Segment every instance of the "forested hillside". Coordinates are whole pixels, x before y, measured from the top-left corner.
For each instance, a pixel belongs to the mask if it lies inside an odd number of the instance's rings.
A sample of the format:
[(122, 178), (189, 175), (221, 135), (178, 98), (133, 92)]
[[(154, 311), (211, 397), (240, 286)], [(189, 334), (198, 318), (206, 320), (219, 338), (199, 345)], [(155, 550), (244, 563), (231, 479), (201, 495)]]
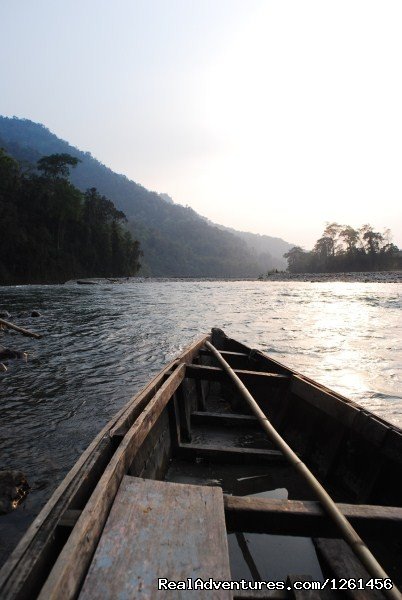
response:
[(75, 277), (117, 277), (134, 275), (138, 271), (140, 251), (138, 242), (134, 241), (123, 225), (126, 219), (124, 213), (116, 209), (112, 202), (92, 188), (83, 193), (68, 181), (69, 170), (77, 165), (77, 159), (67, 154), (58, 154), (42, 157), (36, 164), (36, 173), (22, 173), (19, 163), (0, 149), (0, 284), (37, 283), (51, 283), (62, 282)]
[(287, 252), (292, 248), (292, 244), (289, 243), (280, 238), (248, 232), (234, 230), (233, 228), (221, 227), (225, 230), (233, 233), (242, 239), (253, 252), (257, 258), (261, 271), (265, 272), (273, 268), (276, 268), (282, 270), (286, 268), (287, 264), (284, 255)]
[(95, 186), (99, 193), (111, 199), (118, 209), (124, 212), (128, 220), (128, 228), (140, 243), (144, 255), (141, 260), (143, 273), (156, 276), (175, 276), (252, 277), (279, 265), (277, 260), (269, 255), (262, 257), (233, 232), (222, 229), (207, 221), (190, 208), (173, 203), (162, 195), (150, 191), (121, 175), (115, 173), (92, 157), (90, 153), (81, 152), (56, 136), (43, 126), (28, 120), (0, 117), (0, 147), (4, 147), (17, 160), (33, 164), (42, 156), (57, 153), (68, 153), (81, 161), (71, 174), (71, 182), (82, 191)]

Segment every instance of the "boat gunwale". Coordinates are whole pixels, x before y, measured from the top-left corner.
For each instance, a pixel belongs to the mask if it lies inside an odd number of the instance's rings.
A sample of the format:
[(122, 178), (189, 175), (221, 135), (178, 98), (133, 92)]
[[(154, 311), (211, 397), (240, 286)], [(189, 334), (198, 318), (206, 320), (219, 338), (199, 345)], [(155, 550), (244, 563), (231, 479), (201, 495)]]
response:
[[(99, 447), (104, 439), (112, 440), (110, 433), (120, 420), (129, 416), (130, 410), (134, 410), (141, 396), (146, 396), (160, 382), (162, 386), (167, 373), (180, 361), (185, 362), (192, 359), (202, 345), (210, 338), (210, 334), (204, 334), (186, 347), (180, 355), (172, 360), (155, 375), (150, 382), (143, 387), (112, 417), (95, 437), (73, 465), (28, 528), (25, 533), (0, 570), (0, 592), (7, 593), (7, 588), (11, 577), (16, 576), (17, 581), (21, 579), (16, 572), (19, 567), (24, 568), (24, 559), (39, 532), (47, 520), (51, 520), (61, 503), (67, 511), (69, 503), (87, 475), (85, 467)], [(59, 516), (57, 514), (48, 535), (52, 536), (63, 514), (63, 506)], [(31, 565), (20, 574), (24, 583), (31, 571)], [(152, 399), (152, 393), (147, 401), (145, 407)], [(64, 503), (62, 497), (67, 494)], [(88, 499), (90, 501), (91, 493)]]
[(260, 355), (265, 360), (267, 360), (282, 371), (286, 371), (290, 377), (295, 376), (299, 379), (307, 383), (313, 387), (329, 395), (342, 402), (347, 406), (351, 406), (355, 408), (389, 428), (394, 430), (402, 435), (402, 428), (390, 422), (351, 399), (315, 380), (287, 366), (272, 358), (262, 350), (256, 349), (258, 350), (251, 349), (243, 343), (238, 341), (233, 338), (227, 336), (227, 340), (234, 343), (236, 346), (240, 346), (245, 350), (249, 351), (244, 353), (249, 356), (251, 351), (253, 357)]

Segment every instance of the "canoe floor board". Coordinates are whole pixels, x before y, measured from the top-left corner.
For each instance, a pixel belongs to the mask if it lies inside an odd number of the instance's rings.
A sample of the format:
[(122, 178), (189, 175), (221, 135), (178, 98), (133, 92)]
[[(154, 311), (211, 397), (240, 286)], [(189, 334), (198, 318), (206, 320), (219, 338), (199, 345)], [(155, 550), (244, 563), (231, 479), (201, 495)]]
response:
[[(125, 476), (122, 481), (80, 594), (79, 600), (150, 598), (166, 595), (166, 591), (158, 591), (158, 578), (166, 578), (171, 581), (185, 581), (189, 578), (213, 579), (217, 581), (231, 580), (226, 532), (222, 489), (211, 487), (177, 484)], [(183, 590), (169, 591), (169, 598), (184, 598), (190, 592)], [(225, 599), (232, 597), (230, 590), (214, 591), (214, 598)], [(210, 598), (211, 591), (193, 591), (194, 598)]]

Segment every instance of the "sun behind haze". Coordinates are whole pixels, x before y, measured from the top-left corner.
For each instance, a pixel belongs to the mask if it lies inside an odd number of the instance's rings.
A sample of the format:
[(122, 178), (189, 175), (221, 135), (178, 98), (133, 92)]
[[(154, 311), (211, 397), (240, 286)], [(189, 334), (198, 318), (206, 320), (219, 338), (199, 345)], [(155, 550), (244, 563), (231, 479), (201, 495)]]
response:
[(43, 123), (57, 135), (93, 155), (108, 166), (152, 190), (168, 193), (177, 202), (189, 205), (213, 221), (244, 230), (277, 236), (310, 249), (328, 220), (356, 226), (369, 222), (377, 229), (391, 227), (395, 243), (402, 247), (402, 78), (402, 5), (399, 1), (223, 0), (84, 0), (65, 3), (23, 0), (17, 3), (3, 3), (0, 12), (1, 83), (0, 114), (27, 118)]

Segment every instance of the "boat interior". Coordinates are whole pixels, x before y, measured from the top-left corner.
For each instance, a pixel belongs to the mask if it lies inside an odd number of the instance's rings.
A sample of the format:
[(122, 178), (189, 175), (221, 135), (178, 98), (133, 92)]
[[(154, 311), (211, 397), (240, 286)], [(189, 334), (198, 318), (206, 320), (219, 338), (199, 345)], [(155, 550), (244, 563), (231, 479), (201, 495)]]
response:
[(173, 581), (194, 578), (239, 581), (284, 581), (284, 589), (198, 591), (199, 598), (303, 598), (307, 592), (294, 590), (291, 581), (362, 580), (361, 589), (330, 589), (309, 591), (309, 598), (337, 598), (340, 594), (355, 598), (384, 598), (383, 592), (368, 583), (373, 579), (345, 541), (316, 498), (315, 493), (266, 434), (258, 420), (205, 343), (210, 341), (249, 391), (268, 420), (321, 483), (397, 586), (402, 586), (402, 432), (346, 398), (214, 329), (211, 335), (199, 339), (151, 381), (97, 437), (55, 493), (5, 566), (0, 577), (1, 598), (157, 598), (155, 576)]

